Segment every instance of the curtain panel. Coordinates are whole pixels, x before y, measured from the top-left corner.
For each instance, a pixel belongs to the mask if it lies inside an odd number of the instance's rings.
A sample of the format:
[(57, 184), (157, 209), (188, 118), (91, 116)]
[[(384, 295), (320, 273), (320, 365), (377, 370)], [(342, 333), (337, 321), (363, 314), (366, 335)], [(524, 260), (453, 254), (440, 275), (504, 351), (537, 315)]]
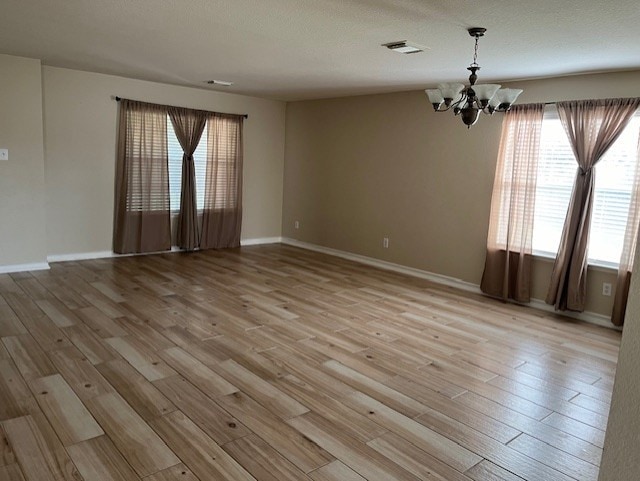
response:
[(203, 111), (176, 107), (168, 107), (168, 114), (178, 140), (183, 150), (180, 207), (177, 222), (177, 229), (176, 242), (179, 249), (192, 250), (200, 246), (200, 235), (198, 223), (194, 153), (199, 143), (205, 128), (207, 120), (207, 112)]
[(538, 158), (541, 131), (545, 104), (514, 105), (504, 116), (491, 204), (491, 209), (485, 266), (481, 283), (481, 290), (488, 295), (505, 300), (510, 299), (520, 302), (530, 302), (530, 296), (533, 226)]
[(622, 326), (624, 321), (631, 277), (639, 230), (640, 218), (640, 141), (638, 147), (636, 164), (626, 228), (621, 256), (619, 263), (612, 316), (611, 320), (614, 325)]
[(586, 301), (587, 252), (595, 183), (595, 166), (625, 128), (640, 104), (640, 98), (632, 99), (612, 99), (559, 102), (557, 106), (561, 121), (565, 129), (578, 165), (577, 171), (559, 247), (553, 270), (546, 302), (555, 306), (556, 310), (570, 310), (582, 312)]
[(243, 116), (223, 114), (214, 114), (209, 116), (207, 123), (208, 134), (206, 175), (204, 189), (204, 204), (202, 224), (201, 249), (214, 248), (236, 247), (240, 246), (240, 241), (242, 218), (243, 143)]
[(171, 246), (170, 211), (167, 143), (167, 112), (165, 107), (146, 103), (123, 99), (120, 104), (116, 173), (113, 248), (116, 253), (139, 253), (169, 250)]

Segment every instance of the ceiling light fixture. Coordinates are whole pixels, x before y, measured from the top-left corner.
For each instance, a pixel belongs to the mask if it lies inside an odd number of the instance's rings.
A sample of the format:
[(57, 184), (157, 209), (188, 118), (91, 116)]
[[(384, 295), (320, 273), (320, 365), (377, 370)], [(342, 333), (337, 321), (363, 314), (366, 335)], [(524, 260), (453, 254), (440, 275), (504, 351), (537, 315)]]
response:
[(522, 90), (520, 89), (501, 89), (501, 85), (495, 84), (482, 84), (476, 85), (477, 77), (477, 71), (481, 70), (477, 62), (478, 40), (487, 32), (485, 28), (477, 27), (468, 29), (469, 35), (475, 38), (475, 45), (473, 61), (467, 69), (471, 72), (469, 79), (470, 84), (467, 88), (461, 83), (445, 83), (439, 84), (437, 89), (429, 89), (425, 90), (436, 112), (444, 112), (453, 109), (455, 115), (460, 115), (464, 124), (468, 127), (475, 124), (479, 117), (479, 113), (492, 114), (496, 112), (507, 112)]

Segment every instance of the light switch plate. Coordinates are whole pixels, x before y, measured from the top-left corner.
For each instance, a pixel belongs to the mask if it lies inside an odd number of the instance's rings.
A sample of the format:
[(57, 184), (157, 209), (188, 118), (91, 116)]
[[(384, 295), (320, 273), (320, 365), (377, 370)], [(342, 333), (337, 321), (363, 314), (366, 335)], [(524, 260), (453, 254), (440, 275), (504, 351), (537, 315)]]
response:
[(8, 149), (0, 149), (0, 161), (7, 161), (8, 159)]

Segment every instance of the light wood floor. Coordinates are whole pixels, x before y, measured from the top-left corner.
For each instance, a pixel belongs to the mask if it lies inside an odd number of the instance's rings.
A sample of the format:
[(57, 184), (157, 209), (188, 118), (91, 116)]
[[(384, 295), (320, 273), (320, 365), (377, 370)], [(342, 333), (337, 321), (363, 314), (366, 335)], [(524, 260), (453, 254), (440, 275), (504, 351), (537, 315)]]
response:
[(52, 270), (0, 276), (0, 480), (181, 481), (237, 480), (300, 481), (478, 480), (596, 480), (620, 339), (618, 332), (510, 305), (339, 259), (290, 247), (275, 245), (191, 254), (172, 254), (52, 264)]

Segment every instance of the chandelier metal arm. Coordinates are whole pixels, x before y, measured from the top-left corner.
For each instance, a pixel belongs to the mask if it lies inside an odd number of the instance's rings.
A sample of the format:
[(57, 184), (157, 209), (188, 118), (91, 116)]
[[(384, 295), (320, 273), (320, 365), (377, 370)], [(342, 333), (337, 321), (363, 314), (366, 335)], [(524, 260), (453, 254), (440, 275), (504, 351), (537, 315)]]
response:
[[(461, 97), (457, 100), (455, 102), (451, 99), (445, 99), (445, 101), (439, 105), (434, 105), (435, 112), (445, 112), (454, 109), (454, 110), (467, 101), (467, 96), (466, 91), (461, 91)], [(448, 104), (447, 100), (449, 100)]]
[[(452, 100), (447, 106), (446, 100), (440, 104), (434, 104), (434, 112), (446, 112), (452, 109), (455, 111), (456, 108), (468, 102), (469, 97), (465, 92), (461, 92), (461, 98), (453, 102)], [(475, 98), (470, 104), (485, 114), (491, 115), (496, 112), (504, 112), (508, 110), (508, 104), (501, 104), (495, 107), (487, 103), (487, 105), (483, 105), (483, 102)]]

